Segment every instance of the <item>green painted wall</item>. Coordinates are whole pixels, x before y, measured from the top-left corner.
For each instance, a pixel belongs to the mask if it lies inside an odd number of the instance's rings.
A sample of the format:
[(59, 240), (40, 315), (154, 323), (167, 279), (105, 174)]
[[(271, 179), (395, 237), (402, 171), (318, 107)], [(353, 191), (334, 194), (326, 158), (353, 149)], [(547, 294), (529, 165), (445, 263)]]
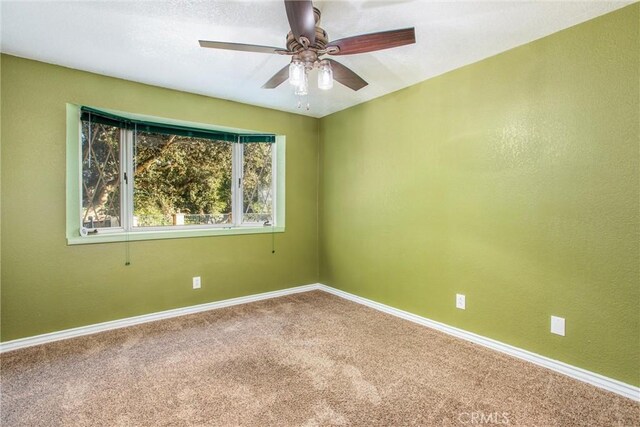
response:
[[(131, 82), (3, 55), (1, 80), (2, 200), (1, 337), (3, 341), (130, 316), (317, 282), (318, 278), (317, 207), (318, 123), (316, 119)], [(276, 235), (276, 255), (271, 254), (271, 235), (267, 234), (130, 242), (131, 266), (125, 266), (125, 243), (67, 246), (65, 239), (65, 106), (66, 102), (91, 105), (167, 118), (286, 134), (286, 232)], [(202, 275), (203, 289), (191, 290), (191, 276)]]
[[(321, 119), (320, 192), (320, 282), (636, 385), (640, 385), (640, 351), (639, 86), (639, 4), (634, 5), (400, 91)], [(566, 316), (567, 337), (549, 334), (550, 315)], [(467, 311), (455, 310), (455, 293), (467, 294)]]

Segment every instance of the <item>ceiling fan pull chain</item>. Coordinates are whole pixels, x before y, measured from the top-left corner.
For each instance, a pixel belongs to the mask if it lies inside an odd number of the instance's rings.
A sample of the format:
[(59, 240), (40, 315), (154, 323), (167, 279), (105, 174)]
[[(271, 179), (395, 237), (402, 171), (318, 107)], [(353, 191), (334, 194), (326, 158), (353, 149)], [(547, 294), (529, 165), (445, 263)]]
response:
[(305, 104), (305, 108), (308, 112), (310, 109), (310, 103), (308, 100), (308, 95), (298, 95), (298, 99), (297, 106), (298, 109), (302, 109), (303, 102)]

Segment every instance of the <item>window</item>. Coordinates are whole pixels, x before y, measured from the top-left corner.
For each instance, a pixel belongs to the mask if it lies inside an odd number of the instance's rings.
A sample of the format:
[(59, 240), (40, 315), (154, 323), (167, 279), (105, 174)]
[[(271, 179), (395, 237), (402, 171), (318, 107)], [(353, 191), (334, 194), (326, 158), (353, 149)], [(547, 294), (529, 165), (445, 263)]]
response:
[(91, 125), (87, 122), (82, 122), (82, 222), (85, 227), (92, 228), (104, 228), (119, 227), (122, 219), (121, 210), (121, 154), (121, 133), (119, 128), (96, 123)]
[[(99, 241), (118, 241), (133, 237), (137, 239), (170, 237), (184, 237), (190, 235), (225, 234), (283, 231), (283, 204), (279, 199), (284, 191), (277, 174), (279, 158), (284, 154), (278, 147), (284, 143), (274, 135), (211, 129), (205, 125), (199, 127), (189, 123), (163, 123), (84, 107), (71, 109), (79, 122), (79, 174), (79, 216), (76, 221), (68, 216), (67, 238), (70, 243), (89, 243), (80, 239)], [(167, 231), (182, 232), (172, 236), (167, 235)], [(68, 178), (68, 185), (74, 186), (73, 179)], [(69, 230), (75, 222), (79, 227)]]
[(232, 204), (233, 154), (234, 144), (230, 142), (146, 132), (138, 132), (134, 137), (133, 204), (133, 227), (153, 227), (199, 225), (229, 225), (234, 223)]

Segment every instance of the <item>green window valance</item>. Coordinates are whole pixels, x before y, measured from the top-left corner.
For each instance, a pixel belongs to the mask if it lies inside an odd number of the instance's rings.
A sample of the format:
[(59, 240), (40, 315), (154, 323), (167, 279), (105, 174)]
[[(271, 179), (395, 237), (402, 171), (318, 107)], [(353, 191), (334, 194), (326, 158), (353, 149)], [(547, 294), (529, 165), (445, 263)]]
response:
[(220, 141), (246, 143), (275, 143), (275, 135), (271, 134), (254, 134), (238, 133), (185, 126), (133, 119), (102, 111), (88, 107), (81, 107), (81, 120), (127, 129), (134, 129), (140, 132), (145, 132), (174, 135), (206, 139)]

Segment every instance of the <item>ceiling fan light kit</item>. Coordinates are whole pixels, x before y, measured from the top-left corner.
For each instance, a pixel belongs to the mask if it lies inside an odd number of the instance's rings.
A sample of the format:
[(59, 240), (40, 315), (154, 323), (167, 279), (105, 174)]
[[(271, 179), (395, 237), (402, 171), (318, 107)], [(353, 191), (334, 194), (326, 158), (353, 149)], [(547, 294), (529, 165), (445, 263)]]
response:
[[(367, 82), (350, 69), (334, 60), (321, 58), (325, 55), (345, 55), (371, 52), (415, 43), (415, 28), (408, 28), (367, 34), (336, 40), (329, 42), (327, 33), (319, 24), (321, 13), (319, 9), (315, 8), (310, 0), (284, 0), (286, 13), (291, 29), (286, 38), (286, 49), (264, 46), (200, 40), (200, 47), (250, 52), (279, 54), (292, 56), (290, 64), (279, 71), (268, 81), (262, 87), (268, 89), (276, 88), (286, 80), (295, 88), (294, 94), (300, 97), (308, 95), (309, 71), (318, 68), (318, 88), (322, 90), (332, 89), (334, 79), (352, 90), (356, 91), (366, 86)], [(303, 104), (299, 99), (298, 108)]]
[(305, 72), (304, 64), (301, 61), (293, 59), (289, 66), (289, 82), (292, 86), (297, 87), (302, 83)]
[(333, 86), (333, 73), (331, 65), (328, 61), (324, 60), (320, 62), (318, 76), (318, 88), (322, 90), (330, 90)]
[(295, 86), (295, 95), (300, 96), (306, 96), (308, 93), (308, 73), (305, 71), (303, 74), (301, 79), (298, 85)]

